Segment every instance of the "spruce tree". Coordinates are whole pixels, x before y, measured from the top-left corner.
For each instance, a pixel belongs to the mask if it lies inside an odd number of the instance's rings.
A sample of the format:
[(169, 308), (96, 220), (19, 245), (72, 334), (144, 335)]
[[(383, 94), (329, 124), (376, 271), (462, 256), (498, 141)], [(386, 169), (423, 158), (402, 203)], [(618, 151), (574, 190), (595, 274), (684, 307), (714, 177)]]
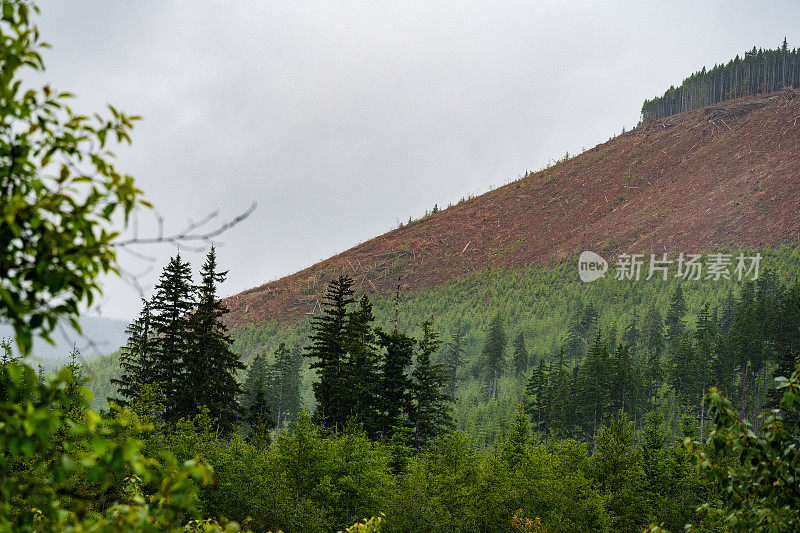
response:
[(548, 410), (547, 397), (547, 378), (544, 359), (541, 359), (538, 364), (532, 371), (527, 383), (526, 390), (526, 398), (525, 409), (528, 414), (532, 416), (536, 430), (542, 429), (545, 422)]
[(489, 399), (496, 399), (498, 395), (498, 381), (505, 365), (505, 349), (507, 341), (506, 336), (499, 313), (496, 313), (490, 325), (484, 342), (483, 351), (483, 356), (489, 372)]
[(686, 305), (683, 296), (681, 285), (677, 285), (672, 295), (665, 319), (665, 323), (667, 331), (667, 340), (671, 343), (680, 342), (680, 338), (684, 332), (684, 318), (687, 311)]
[(570, 434), (575, 416), (576, 407), (573, 396), (577, 396), (573, 388), (573, 379), (567, 369), (566, 349), (562, 346), (555, 359), (551, 363), (547, 374), (549, 378), (547, 386), (546, 402), (543, 407), (547, 406), (548, 410), (546, 425), (551, 429), (562, 436), (566, 436)]
[(414, 403), (413, 416), (413, 435), (415, 444), (418, 449), (423, 447), (443, 432), (454, 428), (451, 412), (451, 403), (453, 399), (444, 392), (447, 381), (447, 376), (442, 365), (433, 363), (432, 356), (439, 348), (440, 342), (436, 333), (432, 328), (432, 322), (428, 320), (422, 324), (422, 337), (418, 343), (418, 351), (416, 361), (416, 366), (412, 372), (414, 382), (412, 391)]
[(456, 325), (456, 330), (453, 334), (451, 341), (448, 344), (445, 357), (445, 366), (448, 376), (448, 390), (449, 396), (455, 399), (458, 380), (458, 372), (463, 363), (464, 349), (462, 345), (463, 337), (463, 333), (461, 321), (459, 320)]
[(408, 427), (413, 406), (411, 392), (414, 385), (405, 370), (412, 362), (416, 340), (396, 330), (387, 333), (379, 329), (376, 331), (379, 345), (384, 351), (381, 363), (378, 392), (378, 407), (379, 433), (388, 438), (401, 428)]
[(527, 373), (529, 362), (529, 356), (523, 334), (521, 332), (516, 335), (513, 345), (514, 347), (513, 362), (517, 376), (521, 376)]
[(198, 413), (203, 406), (208, 408), (210, 416), (218, 421), (220, 433), (224, 435), (230, 432), (236, 425), (240, 409), (237, 398), (241, 391), (236, 376), (236, 372), (245, 368), (238, 356), (231, 350), (232, 341), (221, 318), (229, 311), (218, 298), (217, 285), (225, 281), (228, 272), (217, 271), (215, 247), (211, 246), (200, 272), (201, 283), (195, 288), (197, 299), (194, 311), (189, 318), (189, 345), (184, 358), (185, 370), (182, 385), (184, 403), (183, 416), (191, 416)]
[(625, 343), (621, 343), (616, 348), (611, 362), (609, 376), (610, 383), (609, 400), (609, 410), (612, 414), (622, 411), (629, 414), (633, 412), (631, 402), (633, 394), (632, 395), (635, 378), (634, 367), (629, 346)]
[(603, 424), (610, 399), (610, 359), (608, 351), (608, 345), (603, 339), (600, 331), (598, 328), (593, 342), (582, 365), (580, 366), (578, 374), (577, 406), (581, 413), (581, 422), (583, 437), (588, 440), (593, 437), (594, 433)]
[(345, 366), (347, 362), (347, 354), (349, 338), (349, 307), (353, 302), (353, 280), (341, 274), (337, 279), (330, 282), (322, 303), (323, 315), (314, 317), (311, 322), (310, 346), (306, 348), (304, 355), (313, 359), (310, 368), (316, 370), (319, 378), (312, 386), (317, 404), (316, 418), (323, 424), (335, 430), (343, 429), (347, 421), (350, 406), (346, 404), (347, 395)]
[(374, 320), (371, 303), (365, 294), (359, 301), (357, 308), (348, 314), (348, 321), (346, 335), (346, 352), (343, 377), (344, 389), (342, 393), (347, 409), (347, 421), (364, 429), (370, 437), (375, 437), (379, 429), (379, 422), (375, 415), (378, 411), (378, 388), (380, 359), (376, 336), (372, 324)]
[(185, 356), (189, 347), (189, 314), (194, 305), (190, 266), (187, 262), (182, 261), (179, 252), (163, 270), (156, 286), (156, 293), (151, 302), (150, 308), (152, 315), (151, 321), (155, 339), (151, 341), (155, 383), (163, 395), (166, 408), (165, 415), (168, 421), (175, 422), (181, 417), (187, 415), (187, 404), (183, 396), (185, 392), (184, 387)]
[(268, 377), (268, 367), (265, 354), (263, 352), (256, 355), (248, 369), (243, 389), (243, 396), (242, 404), (245, 414), (244, 419), (247, 424), (249, 438), (263, 437), (277, 425), (271, 411), (267, 395)]
[(282, 427), (285, 421), (294, 419), (300, 413), (300, 359), (296, 351), (288, 349), (285, 343), (281, 343), (275, 353), (275, 359), (269, 371), (268, 388), (268, 401), (272, 409), (274, 419), (278, 427)]
[(636, 354), (638, 350), (640, 341), (639, 320), (636, 310), (634, 306), (631, 321), (625, 328), (622, 335), (622, 342), (627, 344), (632, 355)]
[(116, 386), (118, 397), (108, 399), (122, 406), (130, 406), (138, 396), (142, 386), (155, 383), (157, 377), (150, 346), (151, 336), (151, 322), (150, 303), (142, 299), (142, 309), (137, 319), (130, 323), (126, 329), (127, 341), (121, 350), (120, 361), (121, 373), (120, 377), (111, 379), (111, 383)]

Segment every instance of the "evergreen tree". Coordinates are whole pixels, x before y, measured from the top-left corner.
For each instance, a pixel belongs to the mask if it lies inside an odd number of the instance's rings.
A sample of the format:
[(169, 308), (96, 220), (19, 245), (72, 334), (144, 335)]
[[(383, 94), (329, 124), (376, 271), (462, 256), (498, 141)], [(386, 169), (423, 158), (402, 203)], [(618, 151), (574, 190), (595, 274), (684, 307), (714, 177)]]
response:
[(514, 349), (513, 362), (517, 375), (521, 376), (527, 373), (529, 362), (529, 356), (523, 334), (521, 332), (516, 335), (513, 345)]
[(544, 359), (541, 359), (538, 364), (532, 371), (526, 386), (526, 398), (525, 409), (528, 414), (532, 416), (534, 423), (534, 427), (538, 430), (543, 428), (543, 414), (545, 418), (548, 411), (547, 396), (547, 378)]
[(244, 418), (247, 425), (250, 438), (263, 438), (271, 429), (275, 428), (276, 423), (273, 417), (267, 394), (268, 378), (268, 367), (265, 354), (263, 352), (256, 355), (248, 369), (243, 389), (244, 397), (242, 401), (245, 414)]
[(584, 438), (588, 439), (592, 438), (596, 430), (600, 428), (605, 418), (610, 399), (610, 381), (608, 344), (603, 340), (600, 329), (598, 329), (585, 359), (578, 371), (577, 384), (577, 391), (578, 396), (576, 400), (577, 407), (581, 412), (581, 428)]
[(189, 318), (189, 342), (184, 358), (185, 372), (182, 377), (183, 404), (182, 416), (193, 416), (200, 412), (201, 407), (208, 408), (210, 416), (219, 423), (219, 433), (226, 434), (235, 427), (240, 409), (237, 398), (241, 392), (236, 376), (236, 372), (245, 368), (231, 348), (232, 341), (221, 318), (228, 312), (217, 296), (217, 285), (225, 281), (228, 272), (217, 271), (215, 248), (212, 246), (200, 271), (201, 283), (194, 289), (197, 296), (196, 306)]
[(565, 347), (567, 357), (572, 358), (576, 368), (581, 357), (583, 356), (595, 330), (599, 314), (597, 310), (590, 301), (588, 304), (579, 306), (573, 318), (570, 322), (567, 337), (567, 342)]
[(84, 375), (84, 366), (79, 362), (80, 352), (74, 343), (68, 357), (68, 362), (65, 366), (70, 372), (72, 377), (67, 385), (66, 390), (68, 401), (65, 411), (74, 421), (81, 420), (80, 415), (83, 408), (83, 400), (77, 396), (79, 395), (79, 387), (83, 386), (86, 379)]
[(433, 363), (432, 356), (439, 348), (440, 342), (436, 333), (432, 328), (432, 322), (428, 320), (422, 324), (422, 337), (419, 341), (416, 362), (416, 366), (412, 372), (414, 409), (413, 410), (413, 434), (416, 447), (421, 448), (443, 432), (454, 428), (450, 403), (454, 400), (443, 391), (447, 382), (447, 376), (442, 365)]
[(665, 319), (665, 323), (667, 331), (667, 340), (671, 343), (676, 342), (680, 342), (680, 338), (684, 332), (684, 318), (687, 311), (686, 305), (683, 296), (681, 285), (677, 285), (672, 295), (667, 313)]
[(287, 348), (285, 343), (281, 343), (276, 350), (274, 362), (269, 371), (268, 388), (268, 403), (272, 409), (273, 417), (278, 427), (282, 427), (284, 421), (296, 418), (300, 411), (300, 358), (296, 352)]
[(463, 337), (462, 325), (460, 319), (456, 325), (456, 329), (447, 347), (445, 361), (445, 366), (448, 376), (448, 386), (449, 396), (455, 399), (458, 380), (458, 373), (459, 369), (463, 363), (464, 350), (462, 345)]
[(496, 399), (498, 395), (498, 381), (505, 365), (505, 348), (507, 342), (506, 335), (498, 312), (491, 321), (487, 335), (484, 342), (483, 351), (483, 356), (489, 372), (489, 399)]
[(388, 438), (401, 428), (408, 427), (409, 423), (409, 418), (412, 414), (412, 394), (413, 384), (405, 369), (412, 363), (416, 340), (396, 330), (388, 333), (377, 329), (378, 344), (384, 351), (381, 363), (378, 392), (378, 407), (379, 433)]
[(660, 313), (654, 304), (645, 315), (643, 322), (643, 329), (642, 331), (644, 347), (647, 353), (647, 370), (645, 378), (647, 388), (651, 391), (650, 398), (653, 405), (658, 392), (658, 386), (663, 380), (662, 375), (661, 360), (665, 345), (664, 332), (664, 324)]
[(345, 385), (344, 395), (348, 411), (346, 418), (348, 422), (362, 427), (373, 438), (379, 430), (379, 423), (375, 415), (378, 411), (378, 385), (380, 359), (376, 335), (372, 326), (374, 319), (372, 305), (365, 294), (360, 300), (357, 308), (348, 315), (346, 352), (342, 378)]
[(631, 358), (630, 350), (627, 344), (621, 343), (616, 347), (611, 363), (609, 401), (609, 409), (610, 413), (616, 413), (622, 411), (628, 414), (634, 412), (633, 407), (631, 404), (633, 398), (635, 375), (633, 362)]
[(556, 358), (551, 363), (548, 373), (549, 381), (548, 380), (547, 399), (545, 405), (549, 407), (547, 419), (547, 425), (558, 434), (565, 436), (569, 435), (572, 429), (572, 422), (575, 418), (575, 405), (573, 401), (573, 379), (567, 369), (566, 354), (563, 345)]
[(699, 404), (703, 394), (705, 377), (707, 373), (706, 362), (702, 358), (697, 347), (690, 338), (684, 337), (676, 348), (671, 351), (670, 362), (670, 383), (677, 395), (682, 405), (692, 405)]
[(138, 396), (142, 386), (155, 383), (157, 378), (156, 370), (152, 354), (151, 339), (151, 322), (150, 303), (142, 299), (142, 309), (137, 319), (129, 324), (126, 329), (127, 341), (121, 350), (120, 361), (121, 374), (119, 378), (112, 378), (111, 383), (116, 386), (118, 397), (109, 400), (123, 406), (130, 406)]
[(194, 305), (190, 267), (177, 253), (169, 262), (162, 272), (156, 287), (156, 293), (151, 302), (150, 308), (152, 315), (151, 321), (154, 337), (151, 343), (155, 384), (164, 394), (166, 408), (165, 415), (168, 421), (174, 422), (187, 414), (187, 403), (183, 397), (185, 380), (183, 379), (187, 352), (189, 348), (189, 315)]
[(631, 355), (635, 355), (639, 348), (640, 339), (639, 324), (639, 318), (636, 311), (636, 307), (634, 306), (631, 321), (625, 328), (622, 335), (622, 342), (626, 344), (630, 351)]
[(511, 469), (515, 469), (523, 462), (526, 457), (528, 448), (531, 442), (531, 433), (529, 420), (525, 413), (524, 409), (520, 406), (515, 415), (513, 420), (508, 429), (505, 438), (498, 447), (500, 451), (501, 458), (505, 461)]
[(642, 121), (646, 123), (678, 113), (734, 98), (781, 90), (785, 87), (800, 87), (800, 50), (796, 49), (790, 50), (785, 40), (777, 49), (752, 49), (744, 54), (744, 58), (737, 56), (726, 64), (715, 65), (710, 69), (703, 68), (685, 79), (679, 87), (671, 87), (661, 96), (644, 102), (642, 109)]
[(348, 418), (350, 406), (346, 405), (347, 395), (345, 366), (347, 362), (347, 354), (349, 338), (349, 307), (353, 302), (352, 278), (341, 275), (330, 283), (322, 303), (323, 315), (314, 317), (311, 322), (310, 346), (306, 348), (304, 355), (313, 358), (310, 368), (317, 371), (319, 380), (312, 385), (317, 405), (316, 417), (325, 425), (336, 430), (344, 428)]

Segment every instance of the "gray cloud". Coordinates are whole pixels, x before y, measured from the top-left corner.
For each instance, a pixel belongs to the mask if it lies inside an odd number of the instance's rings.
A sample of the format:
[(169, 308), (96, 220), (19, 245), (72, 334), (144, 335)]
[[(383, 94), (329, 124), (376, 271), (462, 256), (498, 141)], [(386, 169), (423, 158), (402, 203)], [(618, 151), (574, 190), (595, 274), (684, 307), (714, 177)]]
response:
[[(753, 46), (775, 47), (786, 35), (797, 46), (796, 24), (800, 7), (792, 2), (757, 3), (529, 2), (500, 3), (428, 2), (414, 3), (284, 2), (70, 2), (43, 1), (39, 28), (54, 48), (46, 53), (46, 81), (79, 94), (75, 108), (93, 112), (108, 102), (146, 119), (136, 128), (133, 147), (118, 150), (120, 167), (133, 174), (173, 229), (216, 208), (230, 217), (257, 200), (259, 208), (251, 218), (224, 236), (220, 256), (231, 277), (223, 289), (228, 295), (292, 272), (392, 228), (396, 222), (500, 184), (565, 153), (592, 146), (637, 123), (642, 99), (655, 96), (699, 67), (725, 61)], [(138, 296), (120, 281), (108, 281), (103, 311), (114, 317), (132, 317), (138, 310)], [(174, 249), (165, 246), (148, 250), (159, 259), (149, 283)], [(125, 259), (133, 271), (144, 265)], [(190, 256), (197, 267), (202, 257)]]

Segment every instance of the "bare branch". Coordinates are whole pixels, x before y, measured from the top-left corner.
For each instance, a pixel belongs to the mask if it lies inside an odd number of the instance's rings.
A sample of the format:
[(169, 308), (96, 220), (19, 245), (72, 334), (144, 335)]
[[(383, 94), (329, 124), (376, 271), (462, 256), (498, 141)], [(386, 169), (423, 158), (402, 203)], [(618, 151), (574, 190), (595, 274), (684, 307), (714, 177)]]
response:
[(163, 228), (163, 218), (160, 214), (156, 214), (159, 227), (158, 236), (150, 238), (142, 238), (135, 236), (129, 239), (116, 241), (113, 245), (119, 247), (134, 245), (169, 243), (183, 246), (187, 246), (187, 242), (195, 242), (200, 241), (209, 242), (214, 237), (218, 236), (247, 218), (254, 212), (257, 205), (254, 201), (249, 208), (239, 215), (221, 224), (216, 228), (209, 231), (201, 232), (198, 231), (215, 219), (219, 215), (218, 211), (212, 212), (197, 222), (189, 221), (189, 224), (181, 231), (171, 235), (164, 235)]

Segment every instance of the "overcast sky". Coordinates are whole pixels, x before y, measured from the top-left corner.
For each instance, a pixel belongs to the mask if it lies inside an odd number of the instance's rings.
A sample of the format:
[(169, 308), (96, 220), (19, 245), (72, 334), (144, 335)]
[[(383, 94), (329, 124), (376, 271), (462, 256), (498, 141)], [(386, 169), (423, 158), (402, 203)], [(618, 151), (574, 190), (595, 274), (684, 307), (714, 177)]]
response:
[[(397, 222), (506, 182), (561, 156), (594, 146), (638, 122), (641, 103), (700, 68), (727, 60), (753, 46), (776, 47), (786, 35), (792, 47), (799, 45), (800, 2), (511, 2), (202, 2), (137, 2), (41, 0), (40, 31), (53, 48), (45, 52), (46, 82), (79, 95), (73, 107), (82, 112), (95, 112), (108, 103), (145, 118), (135, 129), (133, 146), (117, 150), (120, 169), (132, 174), (173, 230), (218, 208), (224, 218), (236, 215), (256, 200), (257, 212), (223, 236), (218, 258), (231, 275), (222, 290), (226, 296), (296, 271), (397, 226)], [(108, 281), (101, 313), (127, 319), (139, 312), (137, 292), (118, 281)], [(142, 249), (158, 258), (154, 271), (142, 279), (149, 288), (174, 248), (165, 246)], [(138, 272), (147, 264), (123, 256), (125, 267)], [(197, 269), (203, 256), (187, 254)]]

